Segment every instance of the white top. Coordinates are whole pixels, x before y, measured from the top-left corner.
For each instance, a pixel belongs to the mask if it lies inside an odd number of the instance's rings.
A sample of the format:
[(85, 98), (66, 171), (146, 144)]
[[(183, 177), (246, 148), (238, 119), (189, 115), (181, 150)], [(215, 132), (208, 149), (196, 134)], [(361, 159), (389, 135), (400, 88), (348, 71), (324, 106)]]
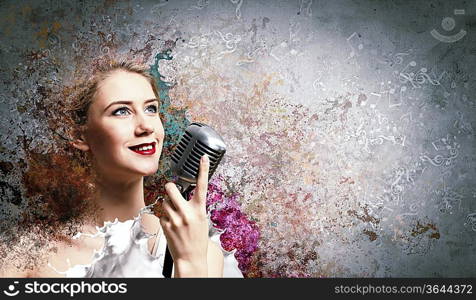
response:
[[(88, 265), (76, 265), (64, 272), (58, 272), (63, 274), (67, 277), (85, 277), (89, 278), (98, 277), (150, 277), (163, 278), (162, 273), (167, 242), (165, 236), (161, 228), (157, 234), (149, 234), (143, 231), (141, 224), (141, 218), (143, 213), (152, 213), (151, 208), (153, 204), (142, 209), (137, 217), (132, 220), (128, 220), (120, 223), (117, 219), (113, 222), (105, 222), (104, 226), (97, 229), (97, 233), (89, 236), (95, 237), (100, 236), (104, 237), (104, 245), (102, 249), (94, 254), (92, 263)], [(229, 252), (222, 248), (219, 238), (222, 232), (210, 225), (209, 236), (212, 241), (218, 244), (224, 255), (224, 264), (223, 277), (236, 277), (243, 278), (233, 251)], [(148, 240), (155, 235), (156, 239), (152, 255), (148, 249)], [(86, 234), (79, 233), (73, 238), (77, 238)]]

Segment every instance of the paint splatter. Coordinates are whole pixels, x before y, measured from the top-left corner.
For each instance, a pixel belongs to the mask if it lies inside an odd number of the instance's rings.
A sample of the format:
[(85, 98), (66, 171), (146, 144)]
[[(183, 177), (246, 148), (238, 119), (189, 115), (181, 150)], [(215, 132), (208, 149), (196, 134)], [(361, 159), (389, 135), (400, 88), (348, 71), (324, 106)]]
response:
[[(271, 8), (266, 1), (235, 1), (220, 6), (210, 2), (163, 1), (135, 4), (125, 1), (87, 2), (52, 2), (47, 5), (31, 1), (20, 5), (0, 4), (0, 65), (2, 90), (0, 94), (0, 181), (1, 203), (0, 245), (17, 245), (11, 249), (0, 246), (3, 261), (14, 261), (28, 251), (27, 265), (32, 265), (34, 256), (41, 257), (37, 236), (47, 242), (47, 235), (41, 235), (41, 221), (30, 227), (20, 221), (44, 218), (50, 201), (31, 192), (42, 190), (31, 183), (34, 177), (51, 176), (50, 164), (67, 167), (60, 148), (53, 140), (66, 136), (68, 126), (63, 126), (53, 133), (49, 130), (62, 110), (52, 103), (63, 103), (67, 95), (63, 89), (65, 84), (73, 83), (90, 71), (90, 62), (125, 55), (149, 65), (161, 89), (161, 115), (167, 135), (158, 173), (145, 179), (146, 201), (150, 204), (163, 190), (163, 185), (169, 176), (169, 156), (186, 126), (192, 121), (201, 121), (213, 127), (224, 137), (229, 149), (217, 172), (216, 192), (229, 207), (214, 212), (216, 220), (240, 233), (222, 240), (227, 246), (239, 249), (241, 266), (249, 277), (368, 277), (372, 276), (471, 277), (476, 273), (466, 262), (475, 260), (475, 237), (470, 216), (474, 215), (474, 128), (476, 112), (475, 89), (472, 80), (476, 66), (471, 54), (470, 35), (449, 46), (455, 51), (448, 52), (437, 39), (430, 52), (422, 43), (422, 34), (440, 26), (430, 16), (446, 15), (448, 7), (437, 4), (427, 5), (413, 2), (394, 7), (373, 1), (342, 5), (337, 2), (317, 6), (309, 1), (299, 9), (293, 1)], [(67, 216), (68, 209), (58, 204), (51, 210)], [(467, 25), (455, 16), (456, 28), (468, 31)], [(82, 181), (78, 168), (72, 178)], [(23, 186), (26, 172), (31, 186)], [(386, 19), (368, 26), (369, 20)], [(74, 232), (73, 228), (65, 224), (65, 232)], [(345, 18), (350, 9), (356, 18)]]

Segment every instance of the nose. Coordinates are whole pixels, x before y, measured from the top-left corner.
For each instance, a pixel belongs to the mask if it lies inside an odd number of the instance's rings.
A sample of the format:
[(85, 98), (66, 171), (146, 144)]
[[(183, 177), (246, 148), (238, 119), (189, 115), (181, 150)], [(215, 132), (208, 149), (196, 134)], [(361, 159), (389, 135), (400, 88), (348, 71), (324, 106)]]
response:
[(154, 128), (152, 120), (149, 120), (152, 118), (148, 118), (143, 115), (138, 115), (137, 118), (137, 123), (135, 129), (135, 135), (138, 136), (142, 136), (151, 134), (154, 132)]

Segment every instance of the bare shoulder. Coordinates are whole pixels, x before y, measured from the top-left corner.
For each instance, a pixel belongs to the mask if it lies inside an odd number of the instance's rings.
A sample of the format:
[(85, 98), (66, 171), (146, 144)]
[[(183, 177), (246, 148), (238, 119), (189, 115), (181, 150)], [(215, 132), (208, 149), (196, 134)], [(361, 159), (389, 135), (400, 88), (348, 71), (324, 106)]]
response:
[(99, 251), (103, 246), (105, 240), (101, 237), (93, 237), (85, 236), (78, 239), (72, 239), (65, 241), (53, 241), (47, 256), (35, 269), (21, 275), (21, 277), (63, 277), (65, 276), (64, 272), (72, 267), (76, 265), (86, 265), (92, 263), (94, 251)]
[(77, 239), (72, 239), (68, 241), (59, 243), (56, 244), (55, 250), (49, 258), (49, 264), (59, 271), (64, 271), (75, 265), (83, 265), (92, 263), (93, 257), (95, 251), (100, 251), (104, 244), (104, 238), (100, 237), (82, 236)]
[(15, 265), (4, 263), (0, 269), (0, 277), (3, 278), (23, 278), (27, 277), (28, 274), (27, 270), (21, 269), (15, 266)]
[(49, 265), (50, 262), (56, 262), (58, 259), (57, 255), (58, 251), (57, 242), (51, 242), (48, 247), (37, 252), (35, 257), (31, 259), (26, 257), (20, 258), (17, 257), (14, 261), (5, 262), (0, 269), (0, 273), (1, 277), (11, 278), (52, 277), (62, 277), (62, 274), (55, 272)]
[(150, 214), (143, 214), (141, 218), (141, 222), (142, 228), (145, 232), (150, 233), (152, 234), (157, 232), (160, 228), (160, 221), (158, 217), (154, 215)]

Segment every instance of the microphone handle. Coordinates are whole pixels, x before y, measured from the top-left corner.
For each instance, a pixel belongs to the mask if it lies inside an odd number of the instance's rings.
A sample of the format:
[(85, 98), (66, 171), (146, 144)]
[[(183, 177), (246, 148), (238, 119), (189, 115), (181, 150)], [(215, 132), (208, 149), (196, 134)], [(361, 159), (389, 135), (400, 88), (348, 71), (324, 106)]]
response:
[[(171, 278), (172, 274), (173, 263), (173, 259), (169, 250), (169, 248), (167, 244), (166, 248), (164, 260), (163, 269), (163, 273), (162, 273), (165, 278)], [(188, 201), (191, 190), (189, 188), (181, 193), (185, 200), (186, 199)]]

